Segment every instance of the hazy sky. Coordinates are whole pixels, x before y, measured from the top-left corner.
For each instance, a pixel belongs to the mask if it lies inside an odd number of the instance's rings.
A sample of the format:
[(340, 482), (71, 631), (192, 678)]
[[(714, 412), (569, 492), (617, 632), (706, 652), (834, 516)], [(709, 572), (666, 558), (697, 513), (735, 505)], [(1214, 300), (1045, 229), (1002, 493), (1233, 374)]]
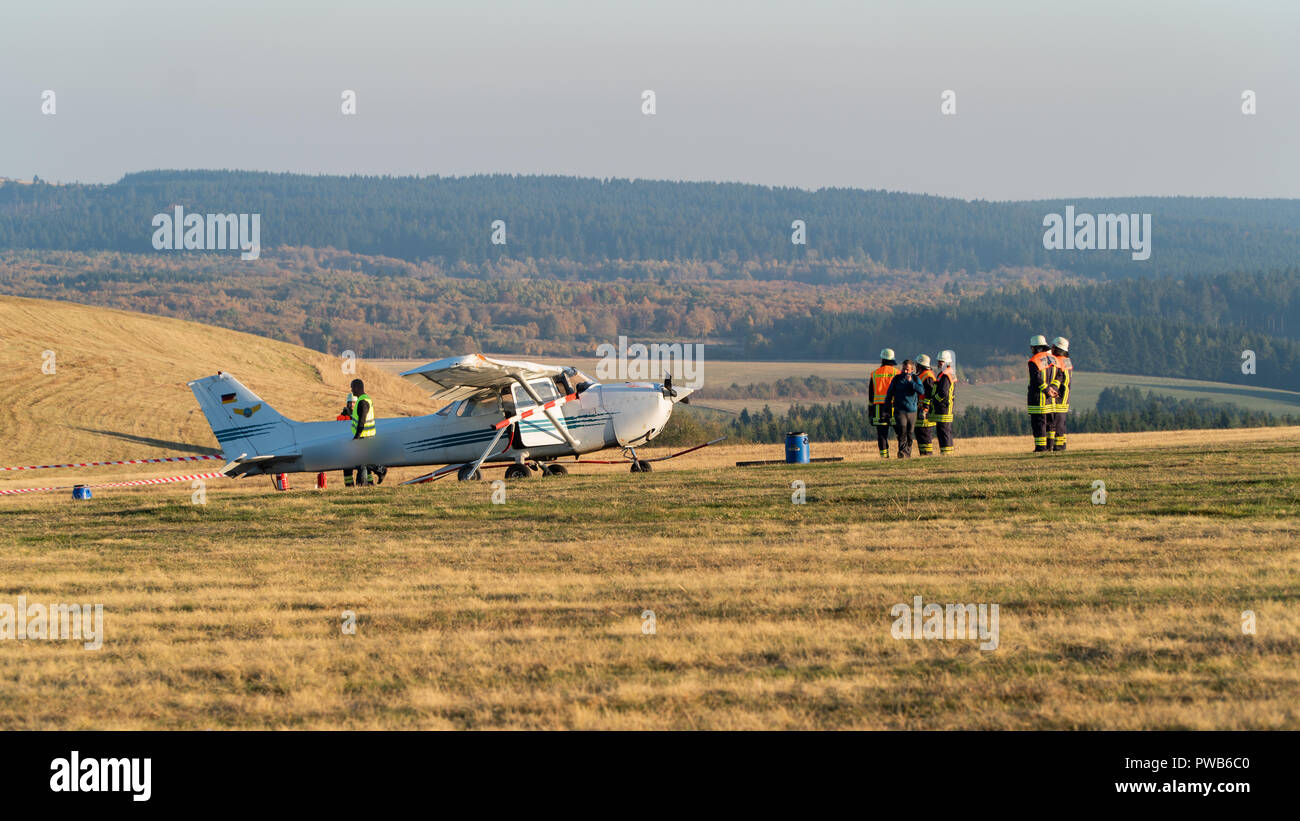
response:
[[(1141, 194), (1300, 197), (1300, 2), (1000, 1), (722, 2), (703, 0), (501, 2), (496, 0), (249, 2), (3, 0), (0, 11), (0, 176), (102, 182), (151, 168), (237, 168), (315, 173), (407, 174), (544, 173), (890, 189), (989, 199)], [(940, 116), (940, 94), (957, 91), (957, 116)], [(339, 113), (343, 89), (357, 91), (357, 116)], [(1241, 114), (1241, 92), (1256, 91), (1258, 114)], [(642, 90), (657, 92), (657, 114), (641, 114)], [(44, 89), (56, 91), (57, 114), (40, 113)]]

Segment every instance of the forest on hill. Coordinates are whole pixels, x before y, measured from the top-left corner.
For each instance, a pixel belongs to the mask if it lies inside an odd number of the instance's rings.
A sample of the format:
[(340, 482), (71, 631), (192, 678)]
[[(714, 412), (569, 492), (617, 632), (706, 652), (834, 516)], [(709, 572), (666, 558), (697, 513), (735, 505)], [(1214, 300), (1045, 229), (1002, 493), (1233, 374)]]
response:
[[(725, 280), (667, 277), (671, 263), (646, 264), (651, 274), (607, 281), (533, 276), (528, 268), (496, 267), (491, 278), (449, 276), (440, 266), (313, 249), (287, 249), (235, 267), (219, 256), (57, 252), (0, 252), (0, 291), (20, 296), (73, 301), (194, 320), (301, 344), (330, 354), (349, 349), (366, 358), (433, 358), (479, 350), (509, 351), (539, 356), (591, 355), (598, 345), (618, 338), (706, 343), (710, 359), (870, 361), (883, 346), (905, 351), (954, 349), (962, 376), (983, 381), (1021, 378), (1029, 334), (1070, 337), (1075, 365), (1082, 370), (1147, 374), (1291, 389), (1300, 386), (1300, 269), (1144, 280), (1068, 281), (1044, 271), (1020, 271), (1012, 286), (994, 287), (992, 282), (885, 270), (858, 284), (814, 285), (781, 279)], [(1242, 372), (1244, 351), (1255, 353), (1255, 372)], [(792, 396), (807, 396), (808, 387), (791, 386)]]
[[(762, 344), (762, 332), (778, 318), (867, 309), (886, 303), (898, 306), (932, 304), (956, 290), (952, 277), (882, 270), (858, 284), (813, 285), (782, 276), (763, 276), (740, 280), (713, 280), (709, 266), (691, 267), (662, 262), (617, 266), (618, 279), (581, 275), (592, 267), (570, 262), (564, 268), (578, 274), (557, 278), (541, 273), (536, 265), (483, 263), (470, 275), (451, 275), (441, 266), (338, 251), (296, 248), (279, 250), (237, 265), (216, 254), (178, 256), (100, 252), (0, 251), (0, 291), (20, 296), (81, 302), (182, 318), (263, 335), (332, 353), (350, 348), (361, 356), (386, 358), (437, 357), (474, 350), (511, 351), (541, 355), (588, 354), (619, 335), (687, 341), (709, 340), (711, 354), (741, 355), (746, 339)], [(1062, 278), (1047, 271), (1000, 272), (1002, 280), (1062, 282)], [(959, 292), (977, 292), (992, 286), (991, 278), (964, 280)], [(770, 263), (758, 267), (773, 273), (799, 265)]]
[[(894, 310), (824, 313), (776, 320), (764, 332), (764, 343), (750, 346), (754, 358), (771, 358), (793, 349), (809, 359), (847, 360), (886, 346), (904, 350), (953, 349), (966, 369), (986, 369), (1005, 378), (1021, 377), (1030, 334), (1062, 335), (1072, 340), (1071, 356), (1077, 368), (1091, 371), (1152, 374), (1295, 390), (1300, 384), (1300, 268), (1271, 273), (1218, 275), (994, 290), (944, 305), (908, 306)], [(1243, 372), (1245, 351), (1254, 352), (1254, 371)]]
[[(262, 246), (331, 248), (410, 261), (436, 260), (447, 266), (507, 260), (558, 259), (592, 263), (623, 260), (719, 263), (732, 273), (745, 262), (830, 260), (897, 270), (978, 273), (1004, 268), (1055, 268), (1090, 277), (1169, 276), (1280, 268), (1300, 259), (1300, 201), (1173, 197), (1001, 202), (973, 201), (876, 190), (774, 188), (749, 184), (501, 175), (461, 177), (343, 177), (236, 171), (197, 170), (133, 172), (112, 185), (0, 184), (0, 249), (153, 251), (151, 218), (181, 205), (189, 213), (260, 213)], [(1080, 213), (1151, 214), (1153, 252), (1148, 260), (1133, 260), (1129, 251), (1068, 251), (1044, 249), (1044, 217), (1071, 205)], [(791, 243), (793, 221), (806, 223), (807, 245)], [(505, 222), (506, 244), (492, 244), (492, 223)]]

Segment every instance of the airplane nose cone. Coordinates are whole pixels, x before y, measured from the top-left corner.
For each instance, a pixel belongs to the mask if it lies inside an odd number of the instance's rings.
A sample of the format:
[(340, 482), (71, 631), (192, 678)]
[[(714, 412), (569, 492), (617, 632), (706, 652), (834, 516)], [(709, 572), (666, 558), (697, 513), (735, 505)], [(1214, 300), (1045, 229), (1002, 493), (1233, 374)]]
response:
[(662, 395), (658, 388), (638, 393), (634, 401), (627, 402), (622, 413), (616, 416), (615, 434), (620, 445), (639, 445), (662, 432), (672, 412), (673, 402)]

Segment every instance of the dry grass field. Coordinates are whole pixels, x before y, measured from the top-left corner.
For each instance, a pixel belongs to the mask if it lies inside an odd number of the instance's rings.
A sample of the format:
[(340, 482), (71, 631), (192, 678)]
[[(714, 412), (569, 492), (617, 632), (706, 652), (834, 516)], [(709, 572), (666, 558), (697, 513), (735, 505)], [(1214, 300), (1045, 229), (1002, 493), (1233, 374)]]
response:
[[(192, 505), (188, 486), (112, 491), (75, 505), (61, 494), (5, 498), (0, 601), (96, 602), (105, 605), (105, 646), (94, 652), (68, 641), (0, 641), (0, 728), (1295, 728), (1300, 726), (1300, 430), (1218, 440), (1211, 434), (1185, 434), (1176, 446), (1107, 448), (1045, 457), (1017, 453), (1017, 442), (940, 461), (878, 461), (740, 469), (709, 459), (640, 477), (612, 470), (510, 483), (504, 505), (492, 504), (487, 482), (273, 493), (267, 483), (210, 482), (205, 505)], [(927, 602), (1000, 604), (1000, 647), (989, 652), (963, 640), (894, 640), (890, 608), (917, 595)], [(1092, 481), (1106, 481), (1108, 504), (1091, 504)], [(807, 504), (792, 505), (789, 484), (806, 482)], [(1241, 632), (1246, 609), (1257, 614), (1257, 635)], [(358, 615), (355, 636), (340, 629), (347, 609)], [(642, 634), (644, 610), (655, 612), (656, 633)], [(764, 455), (736, 448), (724, 457)]]
[[(186, 383), (221, 370), (231, 373), (286, 415), (300, 420), (333, 419), (343, 404), (353, 375), (343, 373), (340, 359), (265, 338), (185, 321), (76, 304), (0, 296), (0, 394), (10, 399), (0, 404), (0, 466), (70, 460), (102, 460), (216, 451), (216, 443)], [(382, 396), (384, 415), (431, 413), (424, 395), (414, 385), (361, 361), (355, 370), (377, 396)], [(53, 351), (53, 373), (42, 372), (46, 351)]]
[[(863, 443), (813, 444), (814, 456), (848, 456), (844, 463), (735, 468), (738, 459), (780, 458), (779, 447), (721, 445), (632, 476), (622, 467), (578, 466), (568, 478), (513, 480), (497, 505), (488, 482), (441, 482), (346, 491), (338, 486), (274, 493), (266, 479), (208, 481), (205, 504), (195, 504), (189, 484), (98, 491), (91, 501), (74, 502), (64, 493), (0, 496), (0, 602), (97, 603), (104, 605), (104, 647), (85, 651), (77, 641), (0, 640), (0, 729), (39, 728), (1300, 728), (1300, 428), (1071, 437), (1071, 452), (1035, 457), (1021, 439), (958, 440), (959, 456), (882, 462)], [(7, 395), (36, 395), (52, 421), (5, 416), (6, 462), (82, 455), (92, 445), (145, 456), (211, 440), (185, 416), (193, 407), (182, 381), (225, 366), (288, 412), (305, 414), (341, 385), (327, 358), (256, 338), (169, 321), (66, 305), (66, 325), (17, 353), (9, 340), (3, 348)], [(998, 604), (999, 648), (984, 652), (974, 640), (896, 640), (890, 609), (919, 595), (928, 603)], [(119, 415), (113, 399), (135, 383), (164, 398), (151, 420)], [(65, 307), (0, 298), (6, 334), (25, 310), (45, 328)], [(43, 347), (62, 349), (56, 377), (38, 373)], [(48, 476), (6, 476), (0, 488), (50, 481)], [(65, 361), (77, 392), (30, 380), (63, 378)], [(791, 504), (795, 480), (806, 484), (806, 504)], [(1106, 484), (1107, 504), (1091, 503), (1097, 480)], [(1255, 613), (1256, 633), (1242, 632), (1243, 611)], [(342, 631), (345, 610), (356, 614), (355, 635)], [(655, 633), (642, 632), (645, 610), (655, 613)], [(82, 481), (107, 475), (46, 471)], [(298, 409), (279, 396), (302, 393)]]

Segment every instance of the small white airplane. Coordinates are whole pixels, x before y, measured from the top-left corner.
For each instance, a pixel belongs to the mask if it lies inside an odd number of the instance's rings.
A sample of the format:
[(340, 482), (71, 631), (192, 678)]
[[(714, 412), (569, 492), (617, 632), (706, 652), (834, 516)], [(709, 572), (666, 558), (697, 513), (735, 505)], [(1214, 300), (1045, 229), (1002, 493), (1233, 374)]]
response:
[[(460, 480), (479, 479), (484, 463), (506, 467), (506, 478), (524, 478), (536, 471), (551, 477), (568, 473), (556, 459), (620, 447), (633, 472), (650, 471), (652, 462), (675, 457), (715, 443), (720, 439), (654, 460), (640, 459), (634, 450), (662, 432), (676, 402), (684, 401), (694, 388), (673, 388), (670, 376), (661, 383), (599, 384), (574, 368), (495, 359), (478, 354), (439, 360), (400, 374), (408, 380), (432, 390), (431, 399), (449, 403), (432, 415), (377, 419), (375, 436), (354, 440), (349, 420), (302, 422), (287, 419), (229, 374), (223, 373), (188, 382), (228, 462), (221, 472), (231, 476), (343, 470), (359, 466), (445, 466), (405, 483), (431, 481), (455, 471)], [(588, 463), (617, 464), (620, 460)]]

